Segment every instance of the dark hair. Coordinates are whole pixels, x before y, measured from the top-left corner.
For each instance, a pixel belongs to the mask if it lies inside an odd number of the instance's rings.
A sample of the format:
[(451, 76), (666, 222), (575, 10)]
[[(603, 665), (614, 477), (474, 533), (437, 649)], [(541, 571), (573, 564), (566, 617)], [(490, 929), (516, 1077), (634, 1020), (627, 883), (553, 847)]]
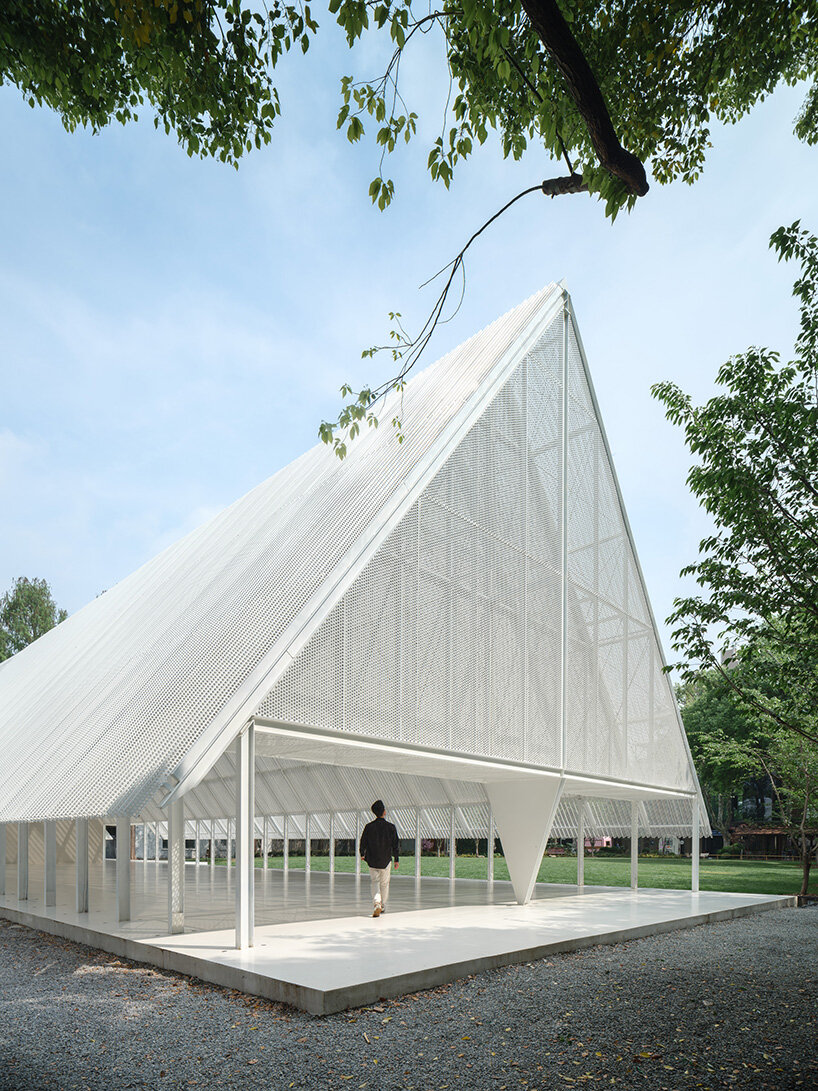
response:
[(383, 802), (379, 799), (372, 804), (371, 809), (372, 813), (377, 817), (381, 817), (385, 811), (385, 807)]

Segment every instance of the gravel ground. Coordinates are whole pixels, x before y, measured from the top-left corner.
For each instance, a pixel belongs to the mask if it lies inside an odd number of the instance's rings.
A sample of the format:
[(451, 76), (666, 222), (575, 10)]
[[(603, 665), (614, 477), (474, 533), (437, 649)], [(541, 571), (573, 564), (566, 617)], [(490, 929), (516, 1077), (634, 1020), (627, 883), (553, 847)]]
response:
[(17, 1089), (234, 1088), (294, 1089), (331, 1088), (415, 1091), (469, 1089), (508, 1091), (561, 1088), (598, 1083), (670, 1091), (681, 1088), (818, 1089), (818, 908), (778, 911), (489, 972), (441, 988), (324, 1019), (125, 961), (0, 920), (0, 1089)]

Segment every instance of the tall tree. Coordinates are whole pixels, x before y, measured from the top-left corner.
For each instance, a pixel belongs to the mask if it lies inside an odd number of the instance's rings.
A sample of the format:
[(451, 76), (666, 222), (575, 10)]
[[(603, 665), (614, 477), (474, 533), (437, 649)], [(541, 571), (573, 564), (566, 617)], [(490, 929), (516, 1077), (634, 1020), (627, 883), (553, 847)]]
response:
[(728, 824), (739, 816), (732, 813), (731, 797), (742, 797), (749, 783), (763, 784), (773, 795), (773, 823), (784, 827), (798, 847), (802, 868), (801, 894), (808, 893), (811, 868), (818, 848), (818, 744), (779, 725), (772, 717), (759, 714), (754, 706), (760, 701), (783, 712), (786, 719), (800, 719), (806, 725), (818, 728), (801, 693), (782, 689), (781, 653), (774, 636), (771, 642), (759, 635), (726, 660), (721, 671), (704, 670), (679, 687), (681, 711), (691, 748), (709, 804), (715, 812), (722, 832), (728, 834)]
[[(781, 728), (818, 743), (818, 396), (818, 239), (795, 224), (774, 233), (771, 241), (780, 258), (800, 260), (802, 270), (793, 290), (800, 303), (800, 327), (793, 360), (782, 366), (777, 352), (755, 347), (730, 359), (719, 371), (717, 381), (724, 391), (699, 408), (675, 385), (665, 382), (652, 388), (670, 419), (684, 428), (685, 442), (698, 460), (688, 474), (688, 485), (715, 523), (715, 532), (700, 543), (698, 560), (684, 569), (681, 575), (694, 577), (701, 591), (675, 600), (671, 618), (673, 647), (683, 656), (682, 675), (690, 679), (703, 669), (717, 670), (749, 706)], [(750, 686), (724, 665), (725, 656), (738, 646), (747, 662), (761, 656), (750, 678), (766, 677), (766, 686)]]
[(48, 583), (43, 579), (20, 577), (13, 582), (11, 589), (0, 598), (0, 661), (7, 659), (28, 645), (67, 617), (67, 611), (57, 607)]

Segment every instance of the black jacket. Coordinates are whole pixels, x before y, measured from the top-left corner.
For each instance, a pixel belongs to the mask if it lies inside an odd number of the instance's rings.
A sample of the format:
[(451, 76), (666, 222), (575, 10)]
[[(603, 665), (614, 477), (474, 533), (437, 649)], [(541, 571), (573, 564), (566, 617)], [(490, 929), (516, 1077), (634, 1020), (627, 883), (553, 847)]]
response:
[(364, 828), (360, 843), (360, 850), (361, 856), (370, 867), (380, 869), (386, 868), (393, 857), (396, 864), (399, 860), (399, 848), (396, 827), (381, 816), (368, 823)]

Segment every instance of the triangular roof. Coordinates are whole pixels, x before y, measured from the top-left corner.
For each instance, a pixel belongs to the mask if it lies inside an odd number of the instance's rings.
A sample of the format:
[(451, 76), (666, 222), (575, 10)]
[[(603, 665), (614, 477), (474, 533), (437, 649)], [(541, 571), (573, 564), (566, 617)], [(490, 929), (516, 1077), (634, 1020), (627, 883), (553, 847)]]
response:
[(562, 311), (563, 292), (551, 284), (412, 379), (381, 413), (386, 422), (399, 408), (407, 438), (400, 446), (389, 426), (364, 432), (341, 463), (327, 446), (318, 445), (63, 622), (7, 663), (0, 679), (0, 822), (92, 815), (136, 815), (163, 786), (202, 776), (293, 660), (542, 333)]

